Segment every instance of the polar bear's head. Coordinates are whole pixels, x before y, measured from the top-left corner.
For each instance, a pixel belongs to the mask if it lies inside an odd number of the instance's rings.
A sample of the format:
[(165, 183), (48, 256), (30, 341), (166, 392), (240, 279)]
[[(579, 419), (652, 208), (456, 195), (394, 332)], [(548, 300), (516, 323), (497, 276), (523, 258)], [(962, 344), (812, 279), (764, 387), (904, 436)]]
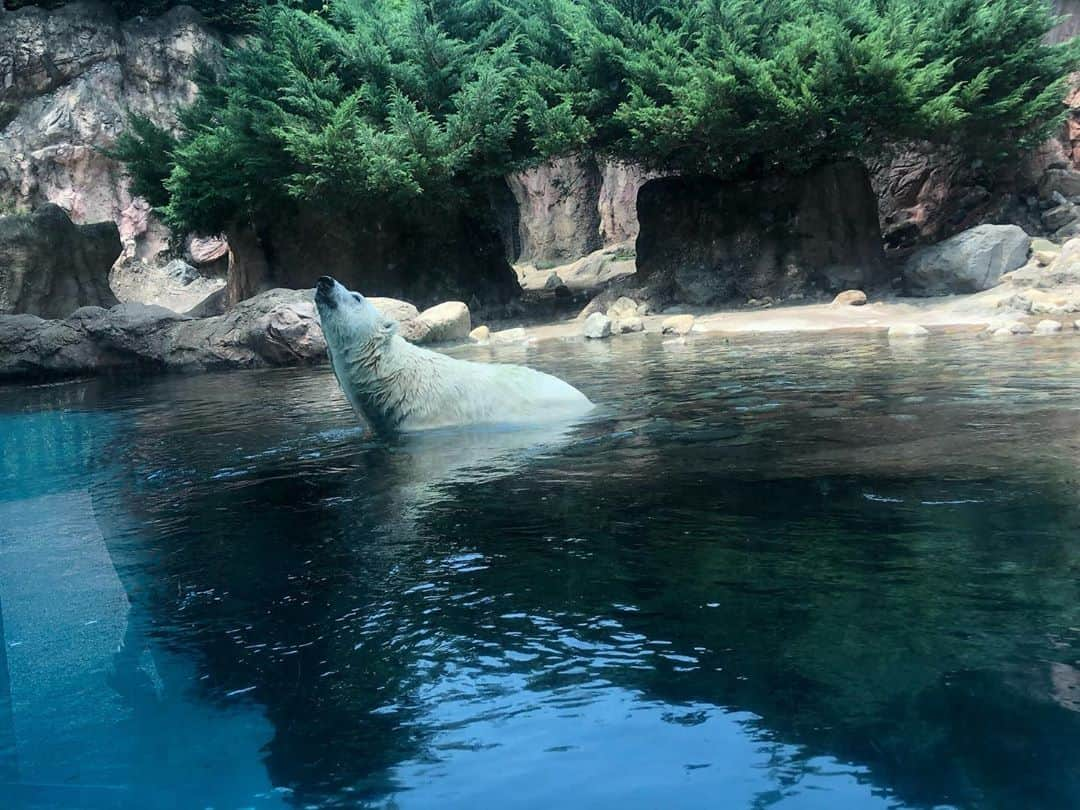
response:
[(360, 293), (350, 291), (331, 277), (323, 276), (317, 281), (315, 300), (324, 334), (332, 353), (355, 347), (366, 346), (374, 341), (383, 342), (397, 332), (397, 322), (385, 317)]

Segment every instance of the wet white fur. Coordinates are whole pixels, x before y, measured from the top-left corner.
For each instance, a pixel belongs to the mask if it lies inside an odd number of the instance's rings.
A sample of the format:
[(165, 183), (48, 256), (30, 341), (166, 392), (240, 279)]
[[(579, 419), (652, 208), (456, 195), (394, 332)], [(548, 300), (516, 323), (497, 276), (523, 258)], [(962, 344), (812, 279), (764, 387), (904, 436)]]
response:
[(556, 377), (521, 366), (468, 362), (412, 345), (397, 334), (397, 323), (382, 316), (369, 301), (336, 283), (331, 294), (335, 306), (315, 298), (333, 367), (340, 385), (356, 411), (377, 430), (406, 432), (458, 426), (489, 424), (523, 425), (552, 423), (580, 417), (594, 407), (583, 393)]

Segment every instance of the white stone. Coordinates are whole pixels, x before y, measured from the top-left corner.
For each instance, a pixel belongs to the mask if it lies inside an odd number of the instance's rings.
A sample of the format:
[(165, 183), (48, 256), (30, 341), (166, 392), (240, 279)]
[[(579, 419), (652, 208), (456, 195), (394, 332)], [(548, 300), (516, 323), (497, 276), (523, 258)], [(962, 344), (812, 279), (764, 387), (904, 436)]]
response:
[(638, 305), (636, 301), (624, 296), (619, 298), (612, 304), (608, 307), (606, 315), (610, 318), (616, 321), (638, 315)]
[(410, 303), (393, 298), (381, 297), (369, 297), (368, 299), (383, 316), (394, 319), (400, 323), (417, 318), (420, 314), (417, 308)]
[(527, 332), (522, 326), (494, 332), (491, 336), (492, 341), (499, 343), (518, 343), (527, 341), (529, 337)]
[(614, 322), (613, 331), (619, 334), (635, 333), (644, 331), (644, 323), (642, 318), (635, 316), (624, 317)]
[(930, 332), (924, 327), (917, 324), (897, 324), (890, 327), (888, 331), (888, 337), (890, 340), (917, 339), (929, 337)]
[(612, 334), (612, 320), (602, 313), (594, 312), (585, 321), (583, 333), (586, 338), (595, 339), (600, 339), (608, 337)]
[(678, 314), (669, 317), (664, 320), (661, 325), (661, 330), (663, 334), (685, 335), (691, 332), (694, 326), (695, 320), (695, 316), (688, 314)]
[(485, 325), (481, 325), (472, 330), (469, 334), (469, 337), (472, 341), (480, 343), (486, 342), (489, 340), (491, 335), (489, 327)]
[(1062, 331), (1062, 325), (1059, 321), (1047, 319), (1041, 321), (1035, 326), (1034, 333), (1038, 335), (1043, 335), (1054, 334)]
[(467, 305), (458, 301), (447, 301), (423, 311), (417, 319), (430, 328), (426, 342), (435, 343), (466, 339), (471, 331), (471, 318)]
[(867, 304), (867, 297), (864, 291), (852, 289), (844, 291), (838, 294), (831, 303), (835, 306), (861, 306)]

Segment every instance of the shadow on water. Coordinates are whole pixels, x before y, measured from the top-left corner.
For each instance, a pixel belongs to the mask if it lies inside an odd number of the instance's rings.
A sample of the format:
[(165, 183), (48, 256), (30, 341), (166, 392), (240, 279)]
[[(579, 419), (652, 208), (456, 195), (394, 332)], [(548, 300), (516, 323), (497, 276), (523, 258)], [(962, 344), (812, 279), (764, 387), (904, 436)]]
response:
[[(89, 695), (111, 688), (121, 719), (108, 721), (137, 748), (169, 746), (178, 763), (174, 773), (116, 745), (98, 764), (134, 806), (166, 806), (189, 748), (231, 765), (184, 788), (221, 807), (240, 795), (265, 803), (400, 807), (701, 806), (723, 796), (730, 807), (1066, 807), (1080, 803), (1080, 509), (1075, 461), (1080, 445), (1080, 394), (1073, 341), (1021, 348), (942, 341), (916, 355), (862, 339), (788, 343), (663, 342), (629, 338), (617, 346), (517, 350), (531, 363), (567, 377), (605, 407), (587, 424), (544, 430), (447, 432), (384, 443), (363, 436), (325, 371), (281, 372), (0, 391), (5, 439), (1, 504), (20, 510), (81, 490), (89, 507), (50, 520), (101, 536), (124, 603), (105, 654), (73, 663)], [(34, 514), (0, 528), (0, 607), (9, 615), (17, 562), (50, 571), (56, 560), (26, 542), (48, 519)], [(11, 752), (35, 750), (19, 722), (26, 671), (13, 661)], [(100, 739), (92, 718), (69, 732), (72, 745)], [(106, 589), (88, 562), (73, 567), (97, 595)]]

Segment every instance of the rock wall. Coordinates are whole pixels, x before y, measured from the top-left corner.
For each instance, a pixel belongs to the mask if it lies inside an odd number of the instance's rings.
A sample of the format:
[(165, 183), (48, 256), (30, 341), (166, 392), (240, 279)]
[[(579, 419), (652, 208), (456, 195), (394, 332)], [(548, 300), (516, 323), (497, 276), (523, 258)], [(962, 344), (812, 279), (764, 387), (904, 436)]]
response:
[(545, 267), (569, 263), (597, 250), (633, 241), (637, 235), (637, 194), (643, 183), (661, 174), (647, 171), (636, 165), (579, 156), (571, 156), (553, 160), (506, 178), (517, 207), (516, 217), (518, 232), (513, 246), (507, 250), (516, 264)]
[(122, 251), (117, 226), (110, 222), (76, 226), (59, 206), (47, 204), (32, 213), (0, 217), (0, 314), (30, 314), (48, 318), (62, 318), (84, 306), (109, 306), (118, 303), (108, 284), (109, 270)]
[(600, 167), (601, 182), (597, 204), (599, 215), (599, 235), (603, 247), (635, 241), (638, 234), (637, 198), (639, 190), (648, 180), (663, 176), (662, 173), (645, 170), (634, 164), (610, 162), (603, 162)]
[(981, 221), (995, 202), (989, 189), (990, 181), (979, 174), (970, 161), (955, 151), (941, 148), (925, 142), (907, 142), (893, 145), (890, 149), (867, 161), (877, 205), (884, 243), (887, 250), (905, 250), (917, 245), (937, 241)]
[(475, 213), (469, 208), (428, 212), (406, 220), (370, 213), (325, 212), (308, 207), (283, 214), (281, 222), (262, 224), (257, 228), (236, 229), (227, 234), (230, 247), (228, 298), (229, 306), (272, 287), (311, 288), (320, 275), (331, 275), (349, 287), (368, 295), (404, 299), (422, 308), (450, 299), (464, 301), (479, 313), (496, 312), (520, 292), (498, 233), (486, 211)]
[(507, 182), (518, 205), (519, 213), (520, 248), (517, 262), (560, 264), (572, 260), (598, 249), (601, 245), (599, 232), (600, 218), (597, 202), (600, 193), (601, 175), (597, 162), (589, 157), (571, 156), (546, 163), (507, 177)]
[(800, 177), (777, 177), (747, 182), (725, 182), (709, 177), (667, 177), (646, 182), (638, 196), (640, 231), (637, 241), (637, 282), (652, 288), (654, 297), (698, 306), (766, 298), (780, 299), (832, 292), (854, 287), (875, 288), (886, 281), (874, 196), (865, 167), (856, 162), (827, 165)]
[(177, 110), (193, 100), (197, 89), (191, 79), (197, 59), (218, 60), (222, 46), (192, 9), (178, 6), (159, 18), (120, 22), (107, 4), (95, 2), (77, 2), (49, 11), (34, 7), (0, 13), (0, 208), (23, 209), (53, 202), (68, 212), (76, 223), (110, 220), (118, 225), (126, 260), (151, 260), (167, 246), (169, 232), (154, 218), (146, 201), (132, 197), (120, 166), (99, 150), (112, 146), (125, 125), (128, 110), (147, 116), (160, 125), (173, 125)]

